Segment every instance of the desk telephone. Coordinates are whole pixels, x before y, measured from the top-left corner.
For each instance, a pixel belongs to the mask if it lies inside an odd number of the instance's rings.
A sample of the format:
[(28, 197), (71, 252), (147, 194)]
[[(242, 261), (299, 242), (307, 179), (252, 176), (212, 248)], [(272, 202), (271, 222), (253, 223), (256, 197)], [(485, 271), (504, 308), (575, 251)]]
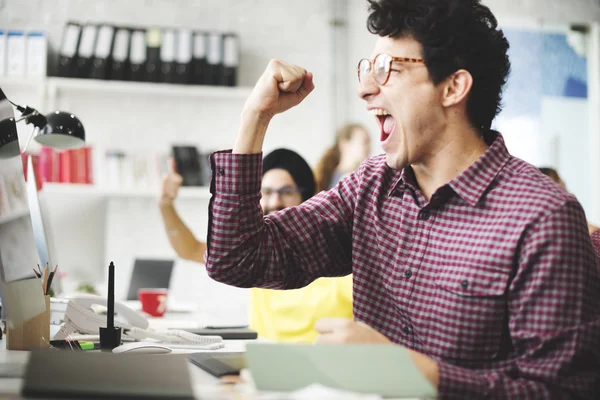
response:
[[(122, 327), (124, 337), (140, 340), (145, 339), (154, 339), (162, 342), (183, 345), (188, 344), (196, 346), (205, 345), (210, 349), (222, 347), (223, 339), (219, 336), (202, 336), (179, 330), (170, 330), (163, 332), (154, 331), (150, 329), (148, 320), (142, 315), (121, 303), (115, 301), (114, 305), (115, 311), (115, 326)], [(74, 333), (98, 335), (100, 327), (106, 327), (106, 316), (95, 312), (93, 307), (107, 307), (107, 300), (99, 296), (85, 295), (68, 299), (67, 305), (64, 317), (64, 323), (53, 339), (60, 340), (65, 340)]]

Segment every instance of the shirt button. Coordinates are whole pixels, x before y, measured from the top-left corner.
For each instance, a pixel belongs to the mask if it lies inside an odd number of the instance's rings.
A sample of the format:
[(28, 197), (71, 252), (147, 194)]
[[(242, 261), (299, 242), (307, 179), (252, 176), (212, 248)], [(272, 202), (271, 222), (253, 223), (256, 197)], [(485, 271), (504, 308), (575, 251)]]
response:
[(423, 210), (421, 213), (421, 219), (426, 221), (427, 220), (430, 218), (430, 212), (427, 210)]
[(410, 269), (405, 271), (405, 276), (406, 278), (410, 278), (412, 276), (412, 272)]
[(461, 287), (464, 289), (467, 289), (469, 285), (468, 281), (467, 280), (463, 280), (461, 283)]
[(218, 170), (218, 174), (222, 176), (225, 175), (225, 170), (223, 168), (219, 168)]
[(410, 329), (409, 326), (404, 326), (403, 329), (404, 334), (408, 335), (410, 333)]

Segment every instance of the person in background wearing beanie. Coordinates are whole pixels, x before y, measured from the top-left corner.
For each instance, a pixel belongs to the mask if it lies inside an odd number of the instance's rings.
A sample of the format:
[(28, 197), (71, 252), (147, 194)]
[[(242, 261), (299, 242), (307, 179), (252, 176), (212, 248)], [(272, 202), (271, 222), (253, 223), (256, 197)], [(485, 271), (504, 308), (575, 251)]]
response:
[[(304, 288), (293, 290), (251, 289), (250, 302), (250, 325), (261, 337), (280, 342), (298, 342), (313, 343), (318, 335), (314, 327), (317, 320), (324, 317), (352, 318), (352, 277), (348, 276), (336, 278), (320, 278)], [(265, 216), (292, 206), (298, 205), (315, 194), (315, 181), (311, 168), (301, 156), (291, 150), (277, 149), (265, 156), (263, 161), (261, 197), (260, 205)], [(207, 244), (197, 240), (181, 219), (173, 205), (183, 178), (176, 172), (173, 160), (171, 160), (170, 171), (163, 181), (163, 188), (159, 206), (169, 240), (179, 257), (184, 259), (203, 263)]]

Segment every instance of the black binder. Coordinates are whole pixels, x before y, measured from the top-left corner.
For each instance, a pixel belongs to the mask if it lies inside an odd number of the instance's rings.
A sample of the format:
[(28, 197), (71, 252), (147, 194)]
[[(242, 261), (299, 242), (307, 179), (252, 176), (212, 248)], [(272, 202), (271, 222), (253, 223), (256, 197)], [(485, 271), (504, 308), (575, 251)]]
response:
[(237, 74), (239, 63), (239, 37), (235, 34), (228, 34), (223, 36), (223, 66), (221, 78), (219, 84), (225, 86), (237, 86)]
[(141, 81), (145, 80), (146, 60), (147, 57), (146, 52), (146, 31), (137, 29), (131, 33), (131, 41), (129, 61), (129, 79), (133, 81)]
[(125, 28), (118, 28), (115, 35), (110, 66), (109, 78), (112, 80), (129, 80), (129, 67), (128, 62), (131, 37), (130, 39), (131, 34), (130, 30)]
[(163, 82), (170, 83), (174, 82), (175, 74), (175, 65), (176, 43), (176, 37), (175, 30), (171, 29), (164, 29), (162, 33), (160, 49), (160, 65), (159, 82)]
[(77, 47), (78, 49), (81, 33), (81, 25), (74, 22), (68, 22), (63, 35), (59, 56), (57, 75), (61, 77), (70, 77), (74, 76), (75, 62), (77, 55)]
[(195, 32), (193, 38), (192, 66), (191, 71), (191, 82), (194, 84), (205, 84), (205, 79), (207, 64), (207, 41), (208, 41), (206, 32)]
[(162, 42), (161, 34), (161, 30), (157, 28), (151, 28), (146, 31), (146, 59), (144, 76), (143, 80), (150, 82), (159, 82), (160, 58), (161, 40)]
[(190, 83), (190, 77), (192, 57), (192, 43), (193, 39), (192, 32), (187, 29), (179, 29), (177, 32), (177, 41), (175, 63), (175, 67), (174, 82), (176, 83), (185, 84)]
[(75, 71), (75, 76), (79, 78), (90, 78), (92, 63), (96, 43), (98, 27), (95, 25), (88, 24), (83, 27), (81, 35), (81, 39), (78, 48)]
[(221, 34), (217, 32), (211, 32), (208, 36), (207, 62), (205, 72), (204, 83), (208, 85), (219, 85), (221, 78), (220, 78), (223, 74), (223, 38)]
[(94, 53), (92, 64), (90, 77), (94, 79), (106, 79), (109, 77), (111, 56), (114, 36), (114, 27), (109, 25), (103, 25), (99, 28), (98, 37)]

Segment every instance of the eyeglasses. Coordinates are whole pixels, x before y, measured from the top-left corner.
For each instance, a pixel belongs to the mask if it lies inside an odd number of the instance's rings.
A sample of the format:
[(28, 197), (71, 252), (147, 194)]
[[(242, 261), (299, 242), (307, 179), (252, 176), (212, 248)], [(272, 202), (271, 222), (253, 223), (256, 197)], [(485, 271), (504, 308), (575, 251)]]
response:
[(282, 200), (292, 200), (301, 192), (301, 188), (294, 186), (284, 186), (278, 189), (275, 189), (267, 187), (261, 187), (261, 193), (263, 197), (268, 197), (272, 196), (276, 194), (279, 195)]
[(403, 62), (425, 64), (424, 60), (419, 58), (393, 57), (385, 53), (379, 53), (372, 62), (369, 58), (364, 58), (359, 61), (357, 69), (359, 83), (364, 79), (373, 71), (375, 81), (380, 85), (385, 85), (389, 78), (391, 71), (399, 71), (392, 68), (392, 62)]

